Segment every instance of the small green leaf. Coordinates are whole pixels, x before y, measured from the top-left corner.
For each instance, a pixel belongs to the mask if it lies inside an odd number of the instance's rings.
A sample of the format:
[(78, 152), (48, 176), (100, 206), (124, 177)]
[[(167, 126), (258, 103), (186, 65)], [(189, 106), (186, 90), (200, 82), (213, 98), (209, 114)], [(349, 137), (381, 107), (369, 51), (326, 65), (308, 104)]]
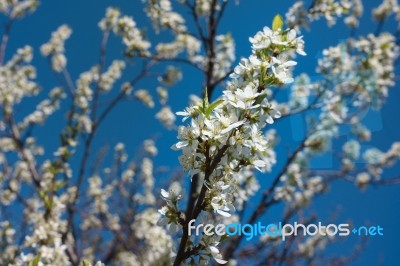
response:
[(32, 262), (32, 266), (38, 266), (41, 259), (41, 255), (39, 253)]
[(226, 234), (225, 234), (221, 236), (220, 241), (221, 242), (223, 243), (224, 242), (230, 238), (230, 236)]
[(279, 29), (282, 29), (284, 22), (283, 18), (278, 13), (274, 18), (272, 24), (272, 30), (275, 31)]
[(47, 209), (50, 210), (52, 209), (53, 201), (53, 200), (49, 198), (45, 198), (47, 199), (44, 199), (44, 203)]
[(202, 107), (196, 106), (195, 105), (194, 109), (197, 115), (195, 116), (203, 114), (202, 109)]
[(209, 103), (208, 96), (208, 90), (206, 86), (205, 90), (205, 94), (203, 100), (203, 104), (202, 109), (203, 107), (203, 112), (205, 113)]
[(209, 105), (206, 111), (206, 116), (209, 117), (209, 116), (213, 110), (221, 104), (223, 103), (223, 100), (219, 99), (221, 100), (217, 100), (213, 103)]
[(66, 185), (66, 182), (65, 182), (61, 180), (59, 181), (57, 181), (54, 186), (54, 191), (58, 191), (60, 189), (65, 185)]
[(255, 105), (256, 104), (261, 104), (261, 102), (268, 96), (266, 94), (263, 94), (259, 95), (256, 99)]

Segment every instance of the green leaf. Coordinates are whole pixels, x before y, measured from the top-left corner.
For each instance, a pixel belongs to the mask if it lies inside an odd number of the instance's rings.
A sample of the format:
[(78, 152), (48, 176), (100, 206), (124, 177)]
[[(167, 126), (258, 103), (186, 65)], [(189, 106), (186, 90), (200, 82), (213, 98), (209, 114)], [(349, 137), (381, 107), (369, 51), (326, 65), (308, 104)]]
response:
[(221, 104), (223, 103), (223, 100), (219, 99), (221, 100), (217, 100), (213, 103), (209, 105), (207, 109), (205, 114), (206, 114), (207, 117), (209, 117), (209, 116), (213, 110)]
[(197, 114), (198, 115), (199, 115), (203, 114), (202, 107), (196, 106), (194, 106), (194, 109)]
[(41, 259), (41, 255), (39, 253), (32, 262), (32, 266), (38, 266)]
[(209, 102), (208, 97), (208, 90), (206, 86), (205, 91), (205, 95), (204, 95), (202, 108), (204, 113), (206, 112), (206, 110), (208, 107)]
[(282, 29), (284, 22), (283, 18), (278, 13), (274, 18), (272, 24), (272, 30), (275, 31), (279, 29)]
[(263, 94), (259, 95), (256, 99), (255, 105), (256, 104), (261, 104), (261, 103), (267, 96), (267, 94)]
[(60, 189), (65, 185), (66, 185), (66, 182), (65, 182), (61, 180), (59, 181), (57, 181), (54, 186), (54, 191), (58, 191)]
[(220, 241), (221, 243), (222, 241), (222, 243), (230, 238), (230, 236), (226, 234), (225, 234), (221, 236)]
[(47, 197), (44, 201), (44, 203), (47, 209), (50, 210), (52, 209), (53, 201), (52, 199), (48, 198)]

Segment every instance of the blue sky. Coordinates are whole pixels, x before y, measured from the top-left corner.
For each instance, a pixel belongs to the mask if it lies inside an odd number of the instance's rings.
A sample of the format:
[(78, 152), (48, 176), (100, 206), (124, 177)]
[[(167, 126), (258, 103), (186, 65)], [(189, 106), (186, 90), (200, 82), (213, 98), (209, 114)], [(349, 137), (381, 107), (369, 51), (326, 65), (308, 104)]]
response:
[[(140, 26), (145, 26), (150, 33), (151, 27), (143, 13), (142, 1), (120, 0), (113, 1), (99, 0), (60, 0), (56, 1), (44, 0), (35, 13), (14, 24), (9, 45), (6, 60), (19, 47), (28, 44), (33, 45), (35, 53), (34, 62), (38, 70), (38, 78), (45, 94), (53, 87), (59, 85), (58, 80), (50, 70), (47, 60), (39, 55), (39, 46), (48, 40), (52, 31), (65, 22), (73, 28), (73, 35), (66, 45), (69, 71), (75, 81), (80, 73), (98, 62), (101, 33), (97, 26), (108, 5), (119, 6), (123, 13), (133, 16)], [(366, 252), (352, 265), (376, 265), (383, 260), (383, 265), (399, 265), (398, 250), (398, 242), (400, 231), (397, 227), (400, 223), (400, 206), (399, 187), (371, 187), (362, 193), (350, 183), (338, 182), (331, 189), (328, 194), (318, 198), (312, 207), (320, 213), (322, 222), (328, 222), (334, 212), (341, 209), (336, 219), (338, 223), (349, 221), (359, 226), (365, 224), (380, 225), (384, 227), (384, 237), (370, 237)], [(156, 164), (178, 168), (177, 153), (168, 148), (176, 141), (176, 132), (163, 129), (153, 118), (160, 106), (152, 110), (148, 110), (138, 102), (128, 101), (117, 107), (102, 127), (95, 141), (95, 146), (113, 145), (120, 141), (125, 142), (129, 153), (133, 156), (138, 151), (143, 140), (150, 137), (156, 138), (160, 153), (156, 159)], [(239, 6), (230, 3), (219, 30), (220, 33), (231, 32), (236, 42), (236, 55), (238, 59), (250, 55), (248, 39), (265, 25), (270, 25), (273, 17), (276, 13), (284, 14), (293, 1), (272, 1), (242, 0)], [(349, 30), (341, 21), (334, 27), (328, 28), (324, 20), (312, 23), (310, 32), (304, 32), (307, 56), (303, 58), (298, 58), (296, 73), (306, 72), (317, 79), (314, 70), (323, 48), (336, 44), (349, 36)], [(372, 145), (387, 151), (393, 141), (399, 141), (400, 127), (394, 119), (399, 112), (400, 93), (396, 87), (390, 90), (390, 97), (380, 113), (370, 111), (365, 119), (367, 125), (371, 126), (373, 133)], [(296, 121), (288, 121), (272, 126), (277, 129), (283, 144), (278, 147), (278, 162), (272, 173), (260, 176), (262, 187), (267, 186), (284, 162), (288, 154), (288, 147), (295, 147), (301, 133)], [(186, 107), (188, 94), (199, 94), (201, 90), (201, 76), (192, 69), (182, 66), (185, 78), (170, 90), (170, 103), (176, 112)], [(47, 125), (34, 130), (39, 140), (51, 153), (55, 149), (59, 139), (57, 133), (63, 124), (64, 112), (59, 112), (48, 120)], [(379, 1), (366, 1), (365, 14), (356, 35), (375, 31), (376, 25), (372, 20), (370, 13), (371, 7), (378, 5)], [(328, 253), (330, 255), (347, 253), (357, 239), (351, 237), (347, 240), (335, 243)], [(112, 38), (108, 49), (107, 63), (116, 58), (122, 59), (122, 47), (117, 38)], [(17, 109), (20, 116), (32, 110), (39, 99), (31, 99)], [(281, 208), (276, 208), (263, 218), (265, 222), (274, 222), (280, 218)], [(158, 84), (155, 80), (148, 79), (137, 86), (137, 88), (146, 88), (153, 92)], [(129, 66), (124, 75), (125, 80), (133, 77), (140, 62), (134, 62), (136, 67)], [(332, 165), (329, 156), (325, 156), (317, 163), (328, 168)], [(345, 131), (337, 141), (333, 142), (334, 147), (339, 147), (347, 138)], [(395, 23), (387, 23), (383, 29), (395, 32)], [(398, 166), (389, 171), (392, 176), (400, 174), (400, 170)], [(153, 40), (169, 38), (167, 36), (155, 36), (149, 33)], [(80, 158), (77, 152), (75, 161)], [(163, 185), (165, 180), (160, 180)]]

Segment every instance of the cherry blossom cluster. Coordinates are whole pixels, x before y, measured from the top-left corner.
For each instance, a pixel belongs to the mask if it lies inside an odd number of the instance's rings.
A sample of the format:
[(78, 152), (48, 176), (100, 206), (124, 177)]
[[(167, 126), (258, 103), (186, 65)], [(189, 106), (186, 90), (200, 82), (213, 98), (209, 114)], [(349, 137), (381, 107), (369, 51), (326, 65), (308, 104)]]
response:
[[(272, 124), (280, 115), (268, 100), (266, 87), (283, 84), (292, 82), (291, 69), (297, 62), (290, 60), (295, 50), (299, 54), (304, 55), (304, 42), (301, 37), (296, 37), (295, 30), (282, 30), (280, 26), (275, 26), (274, 30), (267, 27), (250, 39), (252, 46), (252, 55), (247, 59), (243, 59), (231, 75), (232, 80), (228, 84), (221, 97), (210, 104), (207, 97), (177, 114), (184, 117), (183, 121), (190, 120), (188, 126), (180, 126), (178, 130), (179, 141), (171, 148), (182, 151), (179, 160), (184, 170), (188, 172), (191, 178), (204, 178), (204, 185), (207, 189), (204, 200), (204, 210), (217, 213), (225, 217), (230, 217), (235, 209), (235, 190), (240, 183), (245, 183), (250, 178), (246, 171), (257, 169), (262, 172), (270, 171), (272, 165), (275, 161), (275, 157), (269, 146), (267, 136), (262, 134), (262, 129), (268, 124)], [(163, 191), (162, 196), (168, 205), (159, 211), (165, 216), (164, 223), (176, 225), (180, 223), (180, 214), (176, 206), (177, 200), (180, 196), (171, 192)], [(221, 259), (218, 249), (200, 241), (200, 245), (210, 249), (210, 254), (221, 263)], [(241, 202), (252, 194), (255, 188), (249, 187), (249, 191), (239, 196)], [(278, 16), (277, 20), (282, 21)]]
[(23, 17), (26, 13), (35, 11), (38, 5), (39, 5), (39, 1), (37, 0), (1, 0), (0, 3), (0, 12), (9, 15), (10, 18)]
[(310, 22), (324, 18), (326, 19), (328, 26), (332, 26), (336, 24), (338, 18), (346, 14), (344, 21), (349, 27), (353, 28), (358, 26), (359, 20), (363, 13), (363, 5), (361, 0), (314, 0), (311, 6), (307, 7), (304, 1), (298, 1), (293, 4), (286, 14), (286, 21), (289, 27), (291, 27), (299, 31), (303, 28), (309, 29), (310, 25)]
[[(361, 106), (365, 103), (370, 104), (377, 108), (381, 106), (388, 94), (388, 88), (394, 85), (394, 64), (399, 55), (399, 49), (395, 42), (395, 37), (388, 33), (383, 33), (378, 36), (371, 35), (354, 40), (351, 39), (347, 44), (340, 44), (334, 47), (331, 47), (323, 51), (324, 57), (319, 60), (317, 71), (326, 76), (335, 84), (335, 92), (344, 96), (336, 99), (342, 101), (350, 96), (354, 96), (351, 104)], [(332, 110), (332, 113), (336, 113), (340, 117), (344, 116), (339, 112), (347, 112), (343, 109)], [(338, 107), (337, 103), (333, 105)]]
[[(0, 82), (0, 103), (3, 107), (6, 115), (11, 113), (14, 106), (21, 102), (24, 97), (37, 95), (39, 92), (39, 86), (34, 80), (36, 77), (36, 70), (34, 66), (30, 65), (30, 63), (33, 57), (31, 46), (25, 46), (25, 47), (18, 49), (15, 55), (5, 64), (0, 66), (0, 73), (1, 77)], [(8, 89), (10, 85), (14, 86), (12, 90)]]
[[(272, 30), (266, 27), (263, 32), (259, 32), (255, 37), (249, 39), (253, 44), (253, 53), (249, 59), (243, 59), (232, 75), (233, 80), (229, 84), (222, 97), (210, 105), (206, 99), (199, 105), (189, 107), (183, 112), (177, 114), (184, 116), (184, 120), (191, 118), (191, 126), (179, 128), (179, 137), (182, 141), (177, 143), (174, 148), (183, 150), (183, 154), (180, 158), (181, 163), (185, 169), (189, 171), (192, 176), (207, 168), (204, 164), (205, 155), (197, 150), (204, 150), (205, 143), (212, 144), (209, 148), (212, 154), (218, 154), (218, 150), (225, 146), (226, 142), (230, 146), (224, 149), (230, 150), (234, 147), (237, 153), (256, 157), (246, 163), (267, 171), (269, 163), (263, 161), (260, 152), (264, 155), (266, 142), (260, 135), (259, 128), (264, 127), (266, 123), (273, 123), (273, 119), (280, 116), (272, 107), (263, 91), (265, 86), (291, 82), (290, 67), (297, 64), (293, 61), (288, 60), (288, 52), (295, 49), (300, 54), (304, 54), (302, 38), (296, 38), (296, 32), (290, 31)], [(280, 49), (277, 56), (271, 56), (271, 50), (276, 52), (276, 49)], [(248, 141), (249, 135), (253, 137), (253, 143)], [(245, 158), (235, 157), (238, 162)], [(234, 157), (238, 154), (232, 153)], [(242, 148), (240, 144), (244, 144)]]
[(106, 12), (106, 17), (99, 22), (99, 27), (104, 31), (112, 31), (116, 34), (122, 38), (122, 42), (126, 47), (126, 55), (135, 55), (136, 53), (145, 55), (149, 54), (148, 50), (151, 45), (144, 37), (141, 31), (137, 27), (137, 25), (133, 18), (125, 15), (121, 15), (120, 11), (115, 8), (108, 8)]
[[(343, 148), (345, 155), (342, 161), (343, 165), (343, 169), (349, 172), (356, 172), (354, 182), (360, 189), (366, 189), (368, 185), (372, 183), (381, 181), (384, 169), (392, 166), (399, 161), (400, 157), (400, 143), (396, 142), (392, 143), (391, 147), (385, 152), (377, 148), (367, 148), (361, 155), (361, 146), (359, 142), (355, 140), (351, 140), (346, 142)], [(358, 169), (355, 165), (355, 160), (362, 160), (365, 166), (363, 169)]]
[(276, 189), (274, 197), (275, 200), (282, 200), (286, 202), (290, 207), (295, 208), (303, 208), (309, 205), (315, 195), (318, 195), (326, 189), (326, 184), (321, 176), (308, 176), (306, 173), (306, 166), (301, 165), (301, 156), (299, 156), (299, 160), (289, 166), (288, 170), (285, 175), (282, 176), (281, 180), (283, 184)]
[(334, 241), (335, 237), (325, 233), (326, 235), (325, 237), (320, 234), (316, 234), (315, 236), (308, 237), (304, 242), (299, 244), (298, 249), (298, 251), (299, 255), (308, 259), (311, 258), (316, 255), (317, 251), (325, 249), (329, 242), (330, 242)]
[(152, 21), (153, 27), (157, 33), (162, 28), (170, 29), (177, 33), (186, 31), (185, 21), (183, 17), (178, 13), (173, 11), (171, 1), (167, 0), (163, 0), (157, 1), (147, 0), (147, 6), (145, 10), (147, 15)]
[(214, 66), (214, 75), (213, 79), (214, 81), (222, 78), (226, 76), (229, 72), (232, 64), (236, 59), (235, 54), (235, 45), (232, 37), (229, 33), (224, 35), (220, 35), (216, 37), (217, 44), (216, 47), (216, 58)]
[(400, 7), (397, 0), (384, 0), (379, 6), (373, 9), (373, 16), (376, 20), (380, 21), (384, 20), (389, 16), (392, 14), (394, 14), (398, 17), (399, 17)]
[(52, 69), (57, 72), (60, 72), (66, 67), (67, 61), (65, 54), (65, 50), (64, 46), (65, 42), (71, 35), (72, 31), (69, 26), (65, 25), (61, 25), (54, 33), (53, 31), (51, 38), (48, 43), (43, 44), (41, 47), (41, 51), (42, 55), (50, 58), (52, 65)]
[(199, 53), (201, 48), (201, 44), (199, 40), (193, 36), (185, 33), (179, 33), (175, 35), (174, 40), (166, 43), (162, 42), (158, 43), (155, 48), (156, 48), (157, 56), (161, 58), (165, 58), (169, 59), (172, 58), (176, 58), (180, 53), (186, 52), (188, 58), (191, 62), (196, 63), (201, 65), (204, 59)]

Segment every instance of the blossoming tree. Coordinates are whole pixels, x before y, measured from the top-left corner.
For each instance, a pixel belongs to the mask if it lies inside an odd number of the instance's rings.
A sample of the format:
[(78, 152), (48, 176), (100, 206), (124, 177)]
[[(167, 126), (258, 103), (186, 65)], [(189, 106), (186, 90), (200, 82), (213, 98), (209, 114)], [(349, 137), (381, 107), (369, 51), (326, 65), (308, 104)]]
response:
[[(325, 0), (297, 1), (284, 16), (276, 15), (271, 22), (249, 39), (250, 56), (245, 55), (236, 63), (234, 40), (229, 33), (221, 33), (220, 28), (227, 5), (246, 4), (228, 0), (157, 0), (137, 1), (149, 19), (154, 35), (168, 33), (173, 37), (167, 42), (149, 38), (130, 14), (113, 7), (108, 8), (98, 25), (102, 35), (99, 61), (76, 78), (69, 74), (64, 45), (73, 32), (68, 25), (60, 25), (40, 48), (41, 56), (48, 58), (52, 70), (61, 82), (29, 113), (21, 117), (18, 107), (26, 105), (27, 97), (42, 97), (36, 77), (36, 68), (32, 64), (33, 48), (27, 45), (13, 51), (7, 48), (13, 26), (38, 8), (38, 0), (0, 0), (0, 11), (6, 19), (0, 46), (0, 265), (210, 265), (214, 264), (245, 265), (265, 265), (302, 263), (308, 265), (346, 264), (360, 254), (358, 245), (348, 257), (327, 259), (322, 256), (325, 247), (334, 238), (319, 235), (304, 237), (290, 237), (286, 242), (277, 237), (264, 236), (243, 247), (243, 236), (190, 235), (189, 224), (193, 219), (198, 224), (257, 223), (270, 208), (277, 206), (283, 208), (282, 222), (297, 220), (307, 224), (316, 221), (316, 216), (298, 216), (317, 195), (325, 193), (327, 187), (337, 180), (352, 182), (362, 190), (371, 185), (392, 185), (400, 183), (400, 178), (387, 175), (385, 170), (396, 163), (400, 155), (400, 143), (394, 140), (389, 150), (381, 151), (379, 147), (361, 150), (361, 143), (369, 141), (373, 136), (361, 117), (370, 107), (380, 110), (396, 82), (396, 65), (399, 52), (399, 32), (383, 31), (384, 23), (392, 18), (400, 20), (400, 7), (395, 0), (385, 0), (371, 11), (378, 27), (367, 35), (355, 34), (364, 11), (362, 0)], [(179, 141), (172, 145), (181, 166), (181, 172), (172, 173), (168, 184), (158, 178), (153, 159), (159, 152), (154, 139), (144, 140), (142, 152), (129, 158), (123, 141), (115, 145), (112, 163), (100, 163), (105, 152), (92, 143), (109, 115), (123, 100), (135, 100), (149, 108), (160, 107), (155, 117), (169, 130), (176, 132)], [(296, 76), (292, 74), (298, 56), (307, 57), (302, 30), (312, 29), (313, 23), (324, 18), (330, 27), (342, 19), (351, 30), (351, 36), (343, 41), (332, 40), (332, 46), (326, 48), (317, 63), (318, 80), (313, 80), (305, 73)], [(310, 117), (304, 137), (291, 151), (276, 174), (270, 174), (277, 161), (276, 149), (281, 143), (274, 124), (300, 114)], [(180, 111), (169, 105), (167, 88), (184, 78), (185, 68), (191, 68), (202, 74), (203, 82), (190, 98), (187, 108)], [(41, 145), (33, 130), (39, 125), (51, 127), (45, 120), (57, 111), (65, 113), (64, 127), (59, 133), (60, 142), (55, 152)], [(327, 152), (334, 154), (340, 161), (340, 166), (328, 171), (312, 167), (312, 158)], [(108, 42), (110, 38), (120, 39), (124, 47), (123, 58), (114, 60), (107, 58)], [(157, 76), (160, 86), (147, 90), (136, 87), (138, 83), (154, 77), (154, 68), (166, 70)], [(349, 131), (348, 141), (342, 146), (329, 145), (344, 127)], [(123, 81), (123, 72), (129, 68), (137, 68), (136, 76)], [(288, 91), (287, 100), (276, 97), (279, 91)], [(271, 180), (268, 187), (259, 184), (260, 178)], [(142, 66), (132, 65), (131, 61), (142, 62)]]

